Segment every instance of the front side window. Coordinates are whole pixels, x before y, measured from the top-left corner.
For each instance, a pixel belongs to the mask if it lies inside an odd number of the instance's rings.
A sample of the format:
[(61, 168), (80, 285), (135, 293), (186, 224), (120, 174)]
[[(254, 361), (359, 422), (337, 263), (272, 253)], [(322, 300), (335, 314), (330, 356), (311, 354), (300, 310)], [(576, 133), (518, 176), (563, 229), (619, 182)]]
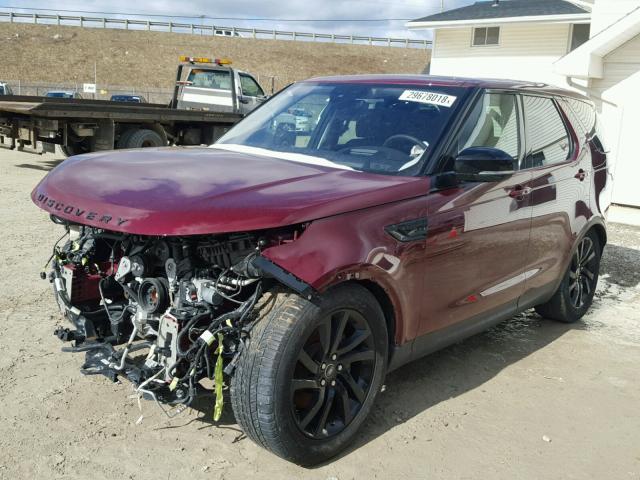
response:
[(214, 147), (239, 150), (250, 148), (256, 153), (308, 163), (317, 163), (352, 170), (385, 174), (410, 176), (418, 174), (429, 153), (466, 97), (467, 90), (459, 87), (433, 86), (357, 84), (310, 82), (304, 82), (292, 86), (276, 96), (238, 124), (219, 140)]
[(240, 74), (240, 80), (242, 92), (243, 95), (248, 96), (255, 97), (264, 96), (264, 93), (262, 89), (254, 79), (250, 76), (246, 74)]
[(481, 27), (473, 29), (473, 39), (472, 46), (482, 46), (499, 45), (500, 27)]
[(512, 94), (487, 93), (477, 102), (466, 121), (457, 140), (456, 154), (469, 147), (490, 147), (502, 150), (514, 158), (516, 162), (520, 156), (520, 148), (521, 144), (516, 96)]
[(564, 162), (571, 156), (571, 141), (563, 120), (555, 104), (550, 98), (533, 96), (523, 96), (523, 101), (528, 142), (528, 149), (523, 168), (531, 168), (556, 164)]
[(199, 88), (226, 90), (231, 90), (231, 77), (229, 71), (219, 70), (192, 69), (186, 81), (191, 82), (191, 86)]

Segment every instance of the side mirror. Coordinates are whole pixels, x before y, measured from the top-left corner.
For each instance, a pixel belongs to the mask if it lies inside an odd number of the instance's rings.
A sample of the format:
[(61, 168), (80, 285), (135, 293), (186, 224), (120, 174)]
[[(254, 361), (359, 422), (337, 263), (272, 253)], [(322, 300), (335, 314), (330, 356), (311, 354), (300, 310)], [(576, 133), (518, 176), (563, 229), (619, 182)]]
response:
[(490, 182), (499, 181), (509, 177), (514, 173), (514, 159), (508, 154), (502, 150), (490, 147), (471, 147), (462, 151), (455, 159), (455, 171), (459, 179), (464, 181), (479, 182)]
[(245, 104), (249, 104), (250, 101), (248, 97), (242, 95), (237, 97), (240, 103)]

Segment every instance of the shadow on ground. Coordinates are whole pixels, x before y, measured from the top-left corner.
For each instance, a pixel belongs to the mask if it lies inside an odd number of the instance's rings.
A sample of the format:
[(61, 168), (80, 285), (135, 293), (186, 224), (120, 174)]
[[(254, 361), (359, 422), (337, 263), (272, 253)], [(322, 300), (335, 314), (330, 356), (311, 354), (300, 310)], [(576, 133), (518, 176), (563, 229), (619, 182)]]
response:
[(37, 170), (44, 171), (49, 171), (51, 170), (61, 163), (65, 159), (56, 159), (54, 160), (46, 160), (38, 161), (30, 163), (17, 164), (16, 167), (21, 168)]
[[(341, 455), (330, 460), (329, 464), (370, 442), (396, 426), (442, 402), (479, 387), (506, 368), (551, 343), (573, 328), (585, 328), (581, 323), (570, 325), (549, 322), (532, 311), (519, 315), (483, 333), (409, 364), (387, 376), (385, 392), (380, 395), (363, 427), (351, 447)], [(225, 398), (225, 407), (222, 419), (217, 423), (213, 422), (214, 396), (205, 396), (198, 399), (191, 407), (202, 413), (195, 420), (207, 423), (202, 428), (210, 427), (231, 429), (238, 432), (237, 441), (244, 438), (231, 411), (229, 398)]]

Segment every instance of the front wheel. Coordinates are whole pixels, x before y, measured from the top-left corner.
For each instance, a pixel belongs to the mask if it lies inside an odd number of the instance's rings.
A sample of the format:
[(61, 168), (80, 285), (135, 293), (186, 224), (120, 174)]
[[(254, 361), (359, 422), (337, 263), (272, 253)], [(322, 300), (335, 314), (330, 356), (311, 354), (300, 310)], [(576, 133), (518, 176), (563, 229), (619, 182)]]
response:
[(242, 354), (231, 387), (232, 404), (236, 419), (247, 435), (257, 443), (285, 459), (303, 465), (314, 465), (334, 456), (346, 448), (367, 416), (382, 385), (385, 373), (388, 340), (384, 315), (374, 296), (363, 287), (356, 284), (340, 286), (328, 291), (315, 304), (290, 292), (276, 291), (265, 294), (258, 308), (260, 317)]
[(547, 303), (535, 307), (536, 312), (541, 316), (566, 323), (572, 323), (582, 318), (592, 304), (599, 276), (599, 271), (602, 249), (597, 233), (591, 229), (580, 241), (573, 255), (568, 268), (558, 289), (553, 296)]

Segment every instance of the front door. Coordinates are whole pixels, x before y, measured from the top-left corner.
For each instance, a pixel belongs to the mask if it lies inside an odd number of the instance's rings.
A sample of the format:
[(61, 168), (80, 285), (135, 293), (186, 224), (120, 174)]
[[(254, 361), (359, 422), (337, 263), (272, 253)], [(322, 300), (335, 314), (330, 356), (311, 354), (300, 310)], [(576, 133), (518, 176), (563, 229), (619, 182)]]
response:
[(485, 93), (476, 103), (447, 155), (449, 165), (444, 165), (442, 171), (452, 170), (454, 157), (468, 147), (493, 147), (507, 152), (514, 160), (514, 174), (501, 181), (487, 182), (464, 182), (454, 188), (445, 189), (429, 196), (429, 218), (425, 268), (425, 291), (420, 335), (455, 326), (464, 328), (464, 321), (474, 322), (479, 316), (499, 316), (516, 311), (518, 300), (524, 289), (525, 279), (524, 267), (529, 240), (531, 215), (529, 196), (531, 172), (517, 170), (523, 155), (522, 126), (518, 96), (510, 93)]
[(239, 99), (241, 113), (246, 114), (250, 112), (266, 99), (261, 87), (253, 77), (245, 73), (239, 73), (240, 92)]

